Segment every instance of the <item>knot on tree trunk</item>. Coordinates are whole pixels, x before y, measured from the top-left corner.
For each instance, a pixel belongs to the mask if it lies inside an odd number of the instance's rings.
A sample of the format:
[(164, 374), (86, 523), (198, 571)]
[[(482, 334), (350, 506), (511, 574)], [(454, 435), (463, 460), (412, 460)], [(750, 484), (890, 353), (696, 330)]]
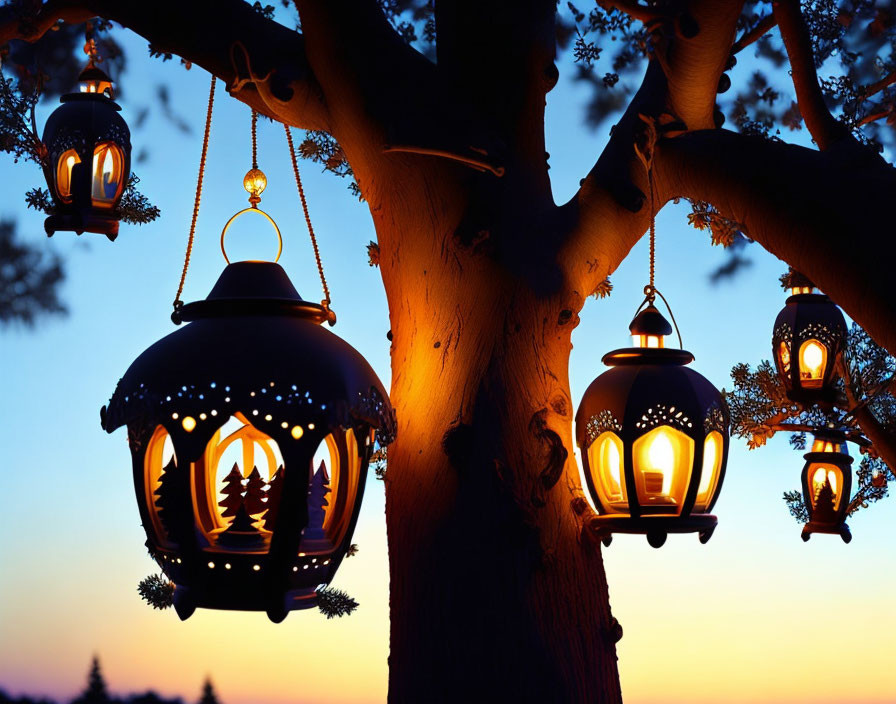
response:
[(447, 429), (442, 438), (442, 449), (454, 469), (461, 475), (471, 462), (474, 437), (474, 432), (472, 426), (464, 423), (459, 423)]
[(532, 505), (539, 508), (544, 506), (546, 502), (546, 494), (560, 479), (568, 454), (559, 435), (547, 426), (546, 420), (547, 410), (546, 408), (534, 413), (528, 427), (531, 433), (541, 442), (545, 449), (544, 453), (545, 463), (533, 487), (531, 499)]

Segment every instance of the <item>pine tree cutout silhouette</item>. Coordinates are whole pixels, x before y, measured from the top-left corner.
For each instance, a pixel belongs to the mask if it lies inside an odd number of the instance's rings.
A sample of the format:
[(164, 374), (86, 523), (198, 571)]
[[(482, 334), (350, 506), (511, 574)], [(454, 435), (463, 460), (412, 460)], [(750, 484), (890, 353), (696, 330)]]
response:
[(329, 479), (323, 460), (318, 469), (313, 475), (308, 495), (308, 524), (304, 532), (304, 539), (316, 540), (325, 538), (323, 527), (328, 502), (326, 496), (330, 492)]
[(154, 492), (156, 506), (158, 510), (158, 516), (169, 538), (177, 543), (182, 542), (193, 528), (193, 510), (191, 494), (189, 470), (178, 468), (172, 458), (163, 470), (158, 488)]
[(221, 490), (225, 497), (217, 504), (223, 508), (222, 517), (232, 518), (237, 515), (238, 510), (243, 503), (243, 496), (242, 475), (236, 462), (231, 470), (224, 480), (224, 488)]
[(817, 492), (812, 520), (824, 523), (832, 523), (836, 521), (836, 513), (834, 509), (835, 500), (836, 498), (828, 478), (826, 477), (823, 485)]
[(245, 488), (244, 503), (247, 513), (255, 519), (259, 518), (266, 508), (264, 501), (264, 483), (256, 466), (252, 470)]
[(273, 532), (275, 527), (277, 517), (279, 510), (283, 486), (283, 467), (281, 465), (272, 477), (265, 493), (267, 511), (264, 516), (264, 529)]

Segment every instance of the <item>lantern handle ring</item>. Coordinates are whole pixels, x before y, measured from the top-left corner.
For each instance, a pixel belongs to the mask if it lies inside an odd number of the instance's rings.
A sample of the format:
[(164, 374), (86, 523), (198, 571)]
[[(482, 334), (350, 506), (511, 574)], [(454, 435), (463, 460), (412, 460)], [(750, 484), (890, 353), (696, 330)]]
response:
[(283, 244), (283, 239), (279, 228), (273, 219), (264, 211), (258, 208), (253, 205), (238, 212), (229, 219), (222, 230), (220, 242), (222, 253), (227, 264), (231, 263), (225, 248), (225, 238), (228, 231), (233, 222), (240, 216), (249, 212), (255, 212), (263, 216), (271, 224), (275, 231), (278, 239), (278, 250), (273, 263), (278, 262), (282, 252)]
[(667, 300), (661, 292), (651, 284), (644, 286), (645, 299), (641, 303), (635, 313), (635, 317), (644, 308), (645, 304), (653, 304), (657, 295), (662, 299), (669, 313), (679, 341), (679, 348), (684, 350), (681, 334), (673, 313)]

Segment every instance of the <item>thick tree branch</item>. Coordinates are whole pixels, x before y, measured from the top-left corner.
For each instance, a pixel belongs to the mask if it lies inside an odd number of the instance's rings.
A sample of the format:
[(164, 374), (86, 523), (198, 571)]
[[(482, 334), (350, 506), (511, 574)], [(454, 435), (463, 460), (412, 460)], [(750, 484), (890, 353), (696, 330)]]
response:
[(732, 54), (736, 54), (757, 41), (767, 34), (772, 29), (777, 25), (777, 20), (774, 14), (770, 14), (763, 17), (750, 29), (745, 32), (734, 44), (732, 48)]
[(657, 174), (661, 201), (680, 196), (710, 202), (728, 216), (744, 224), (750, 237), (771, 252), (811, 278), (880, 344), (891, 352), (896, 351), (896, 306), (891, 289), (894, 244), (879, 235), (892, 230), (891, 194), (896, 192), (896, 171), (872, 152), (847, 141), (825, 153), (772, 140), (719, 130), (694, 132), (664, 142), (658, 151)]
[(791, 66), (791, 72), (800, 112), (812, 137), (821, 150), (826, 150), (838, 141), (850, 137), (849, 130), (841, 123), (834, 118), (826, 104), (818, 81), (810, 36), (801, 13), (799, 0), (778, 0), (774, 4), (774, 16), (779, 26)]
[[(635, 155), (633, 147), (643, 126), (640, 114), (656, 119), (664, 134), (713, 127), (716, 93), (720, 77), (729, 58), (738, 20), (743, 4), (741, 0), (697, 0), (689, 4), (688, 10), (699, 30), (694, 37), (687, 39), (678, 36), (668, 27), (662, 28), (662, 39), (654, 49), (666, 57), (663, 62), (651, 60), (641, 86), (619, 123), (614, 127), (611, 139), (577, 195), (564, 208), (571, 229), (561, 247), (559, 256), (561, 268), (572, 284), (584, 296), (590, 294), (619, 264), (647, 229), (652, 214), (644, 207), (647, 182), (645, 170)], [(658, 210), (665, 201), (659, 198), (655, 204)]]
[(871, 442), (880, 457), (891, 469), (896, 468), (896, 438), (893, 433), (887, 431), (879, 422), (867, 406), (861, 406), (854, 411), (854, 417), (865, 435)]
[(0, 21), (0, 43), (17, 38), (33, 42), (59, 21), (80, 22), (94, 16), (100, 16), (119, 23), (144, 37), (158, 48), (178, 55), (206, 69), (223, 80), (236, 91), (235, 96), (261, 113), (294, 126), (325, 130), (328, 126), (327, 111), (318, 85), (308, 65), (303, 36), (267, 18), (240, 0), (155, 0), (151, 2), (136, 0), (51, 0), (40, 8), (35, 17), (15, 17), (11, 7)]

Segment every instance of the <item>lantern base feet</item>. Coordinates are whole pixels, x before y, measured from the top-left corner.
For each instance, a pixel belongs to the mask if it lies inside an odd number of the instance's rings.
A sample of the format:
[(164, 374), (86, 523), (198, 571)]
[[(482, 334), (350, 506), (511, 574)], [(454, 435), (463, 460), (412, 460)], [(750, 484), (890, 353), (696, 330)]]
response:
[(84, 217), (79, 213), (66, 213), (52, 215), (45, 219), (44, 226), (48, 237), (52, 237), (56, 231), (72, 231), (79, 235), (86, 232), (106, 235), (109, 240), (113, 241), (117, 238), (119, 229), (119, 220), (111, 216), (105, 216), (92, 213)]
[(850, 543), (852, 539), (851, 531), (845, 523), (839, 526), (835, 525), (816, 523), (811, 521), (804, 526), (801, 535), (802, 541), (807, 542), (813, 533), (823, 533), (839, 535), (844, 543)]
[(173, 598), (174, 608), (180, 620), (185, 621), (196, 611), (196, 604), (192, 596), (187, 588), (181, 586), (177, 586)]
[(717, 517), (710, 514), (693, 514), (685, 517), (664, 515), (634, 517), (616, 514), (602, 514), (592, 518), (590, 528), (605, 546), (609, 546), (614, 533), (645, 534), (649, 544), (656, 548), (662, 547), (669, 533), (699, 533), (700, 542), (704, 544), (710, 539), (717, 525)]

